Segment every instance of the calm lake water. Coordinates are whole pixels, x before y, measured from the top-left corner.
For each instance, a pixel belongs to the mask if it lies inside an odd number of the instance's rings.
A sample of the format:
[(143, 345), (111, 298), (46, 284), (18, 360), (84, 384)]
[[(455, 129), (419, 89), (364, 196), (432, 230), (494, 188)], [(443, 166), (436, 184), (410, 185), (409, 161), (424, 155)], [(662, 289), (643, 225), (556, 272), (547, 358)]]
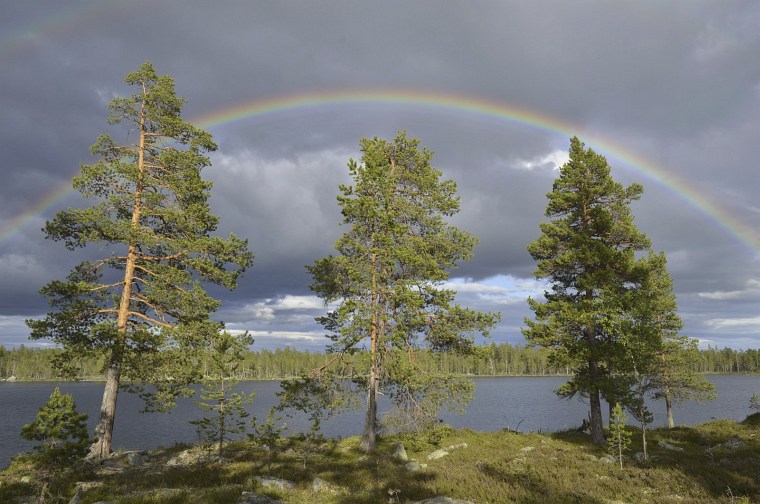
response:
[[(441, 416), (445, 422), (457, 427), (466, 427), (483, 431), (495, 431), (507, 427), (523, 432), (530, 431), (552, 432), (578, 426), (587, 415), (588, 405), (586, 401), (560, 399), (552, 392), (567, 379), (560, 377), (505, 377), (501, 378), (476, 378), (474, 396), (465, 414), (443, 412)], [(23, 440), (19, 435), (21, 426), (34, 420), (39, 407), (45, 403), (56, 386), (63, 392), (72, 394), (79, 411), (88, 414), (92, 432), (99, 409), (103, 387), (102, 383), (0, 383), (0, 468), (6, 467), (14, 455), (31, 449), (34, 444)], [(198, 439), (195, 429), (188, 421), (203, 415), (192, 399), (181, 400), (171, 414), (139, 414), (142, 404), (139, 398), (122, 392), (119, 396), (114, 436), (114, 449), (149, 449), (181, 442), (196, 443)], [(760, 376), (728, 375), (713, 375), (708, 378), (716, 384), (718, 400), (702, 403), (688, 402), (674, 408), (676, 424), (689, 425), (704, 423), (714, 418), (743, 419), (750, 413), (749, 400), (753, 393), (760, 393)], [(254, 402), (249, 408), (250, 413), (263, 421), (276, 399), (275, 394), (279, 389), (279, 381), (244, 382), (239, 387), (248, 392), (256, 391)], [(329, 437), (343, 437), (359, 434), (363, 424), (363, 412), (346, 412), (323, 423), (322, 432)], [(290, 434), (306, 430), (308, 426), (304, 418), (284, 418)], [(665, 426), (664, 402), (650, 405), (655, 414), (654, 427)]]

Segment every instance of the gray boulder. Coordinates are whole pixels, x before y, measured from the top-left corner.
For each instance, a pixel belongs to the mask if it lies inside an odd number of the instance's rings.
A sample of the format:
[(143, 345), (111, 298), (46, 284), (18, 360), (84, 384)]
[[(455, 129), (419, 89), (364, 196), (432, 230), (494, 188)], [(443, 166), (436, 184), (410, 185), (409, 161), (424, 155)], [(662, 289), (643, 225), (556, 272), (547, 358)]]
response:
[(728, 449), (733, 450), (742, 448), (746, 445), (739, 437), (733, 436), (719, 446)]
[(434, 460), (442, 458), (448, 455), (452, 451), (459, 449), (467, 448), (468, 444), (463, 442), (440, 449), (433, 452), (427, 456), (427, 460)]
[(411, 504), (475, 504), (470, 501), (466, 501), (443, 496), (435, 496), (437, 497), (430, 498), (420, 501), (416, 501)]
[(410, 472), (414, 472), (422, 470), (427, 468), (427, 464), (420, 464), (419, 462), (415, 461), (410, 461), (404, 465), (405, 469)]
[(408, 461), (408, 457), (405, 448), (402, 443), (396, 443), (393, 455), (391, 456), (396, 460), (404, 462)]
[(331, 491), (329, 484), (320, 478), (316, 477), (312, 483), (312, 488), (314, 492), (327, 492)]
[(671, 444), (664, 441), (658, 441), (658, 445), (663, 448), (670, 451), (683, 452), (684, 450), (683, 448), (675, 446)]
[(297, 486), (294, 482), (278, 478), (274, 478), (257, 476), (255, 479), (260, 482), (262, 486), (279, 490), (285, 491), (294, 489)]

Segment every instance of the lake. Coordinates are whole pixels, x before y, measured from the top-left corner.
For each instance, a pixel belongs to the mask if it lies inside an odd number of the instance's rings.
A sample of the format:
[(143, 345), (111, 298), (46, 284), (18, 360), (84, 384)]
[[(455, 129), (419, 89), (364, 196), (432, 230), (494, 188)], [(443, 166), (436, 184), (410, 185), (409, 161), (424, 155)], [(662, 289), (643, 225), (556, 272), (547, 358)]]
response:
[[(551, 432), (579, 426), (588, 411), (588, 401), (559, 399), (552, 391), (567, 380), (563, 377), (500, 377), (496, 378), (476, 378), (474, 396), (465, 414), (442, 412), (443, 421), (457, 427), (466, 427), (483, 431), (495, 431), (506, 427), (523, 432), (532, 431)], [(0, 382), (0, 468), (6, 467), (14, 455), (31, 449), (34, 443), (23, 440), (19, 434), (22, 426), (33, 421), (39, 407), (45, 403), (56, 386), (63, 392), (73, 394), (79, 412), (88, 413), (91, 432), (97, 419), (104, 383), (14, 383)], [(178, 442), (196, 443), (198, 438), (195, 428), (187, 421), (204, 415), (191, 399), (180, 400), (171, 414), (139, 414), (142, 404), (138, 397), (123, 392), (119, 396), (113, 442), (114, 449), (151, 449), (161, 446), (170, 446)], [(753, 393), (760, 393), (760, 376), (740, 375), (714, 375), (707, 377), (717, 386), (718, 400), (702, 403), (687, 402), (674, 407), (675, 422), (680, 425), (692, 425), (706, 422), (714, 418), (743, 419), (750, 413), (749, 400)], [(262, 422), (276, 401), (275, 393), (279, 390), (279, 382), (273, 381), (242, 382), (239, 387), (247, 392), (256, 391), (254, 402), (247, 409)], [(363, 425), (363, 412), (345, 412), (324, 422), (321, 430), (327, 437), (343, 437), (359, 434)], [(282, 418), (288, 425), (286, 435), (305, 431), (308, 427), (305, 418)], [(664, 402), (650, 405), (655, 415), (654, 428), (666, 425)]]

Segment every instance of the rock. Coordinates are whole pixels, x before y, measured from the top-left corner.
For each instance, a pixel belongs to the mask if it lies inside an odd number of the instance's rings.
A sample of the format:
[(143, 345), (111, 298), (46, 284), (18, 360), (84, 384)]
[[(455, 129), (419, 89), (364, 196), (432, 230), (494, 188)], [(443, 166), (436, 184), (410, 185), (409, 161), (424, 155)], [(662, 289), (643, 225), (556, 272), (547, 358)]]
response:
[(148, 460), (148, 456), (145, 452), (137, 451), (133, 451), (126, 454), (127, 461), (129, 465), (134, 468), (138, 468), (143, 466)]
[(642, 463), (645, 461), (644, 454), (643, 452), (637, 452), (636, 454), (635, 452), (634, 458), (637, 462)]
[(184, 450), (166, 462), (166, 466), (178, 466), (191, 465), (200, 462), (204, 461), (206, 457), (205, 453), (198, 451), (188, 450)]
[(282, 504), (282, 501), (273, 499), (270, 497), (249, 492), (244, 491), (241, 496), (236, 502), (236, 504)]
[(522, 448), (521, 447), (520, 451), (525, 452), (529, 452), (534, 450), (536, 448), (532, 446), (527, 446)]
[(606, 455), (598, 459), (600, 461), (598, 462), (607, 463), (617, 463), (619, 462), (617, 458), (612, 456), (613, 455)]
[(328, 483), (321, 479), (321, 478), (315, 477), (312, 483), (312, 487), (314, 492), (322, 492), (329, 491), (331, 490)]
[(254, 478), (263, 486), (267, 488), (273, 488), (279, 490), (291, 490), (297, 486), (294, 482), (282, 479), (276, 478), (264, 477), (258, 476)]
[(733, 436), (720, 445), (724, 448), (733, 450), (734, 449), (738, 449), (742, 448), (746, 445), (739, 437)]
[(397, 460), (404, 462), (408, 462), (408, 457), (405, 448), (402, 443), (396, 443), (394, 451), (392, 457)]
[(685, 451), (681, 447), (677, 447), (671, 444), (664, 441), (658, 441), (658, 445), (663, 448), (667, 450), (681, 452)]
[(428, 455), (427, 458), (429, 460), (434, 460), (442, 458), (448, 455), (451, 451), (459, 449), (467, 448), (468, 446), (465, 442), (453, 445), (435, 451)]
[(419, 462), (415, 461), (410, 461), (404, 466), (406, 470), (410, 472), (414, 472), (422, 470), (427, 468), (427, 464), (420, 464)]
[(449, 497), (439, 496), (430, 498), (420, 501), (416, 501), (411, 504), (475, 504), (470, 501), (466, 501), (457, 499), (453, 499)]
[(439, 449), (429, 454), (427, 457), (428, 460), (434, 460), (442, 458), (448, 455), (450, 453), (444, 449)]

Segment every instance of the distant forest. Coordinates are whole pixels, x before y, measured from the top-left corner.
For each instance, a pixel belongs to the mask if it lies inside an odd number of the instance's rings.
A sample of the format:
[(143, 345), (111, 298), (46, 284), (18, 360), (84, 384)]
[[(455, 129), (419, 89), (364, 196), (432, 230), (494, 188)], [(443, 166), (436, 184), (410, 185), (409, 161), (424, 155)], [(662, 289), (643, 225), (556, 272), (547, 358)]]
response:
[[(552, 366), (548, 361), (549, 352), (544, 348), (535, 348), (529, 346), (493, 343), (484, 347), (480, 355), (462, 356), (445, 353), (422, 352), (417, 357), (424, 362), (424, 367), (433, 371), (472, 376), (498, 376), (569, 375), (573, 370)], [(303, 351), (292, 349), (247, 351), (235, 377), (244, 380), (262, 380), (279, 379), (300, 376), (326, 364), (333, 356), (322, 353)], [(10, 350), (0, 346), (0, 381), (14, 376), (17, 380), (59, 380), (51, 360), (61, 350), (32, 348), (22, 346)], [(701, 373), (760, 373), (760, 349), (736, 350), (725, 348), (710, 347), (699, 351), (701, 359), (693, 363), (694, 370)], [(103, 362), (95, 359), (83, 360), (81, 380), (103, 380)], [(354, 356), (353, 366), (358, 372), (366, 366), (366, 356), (360, 352)]]

